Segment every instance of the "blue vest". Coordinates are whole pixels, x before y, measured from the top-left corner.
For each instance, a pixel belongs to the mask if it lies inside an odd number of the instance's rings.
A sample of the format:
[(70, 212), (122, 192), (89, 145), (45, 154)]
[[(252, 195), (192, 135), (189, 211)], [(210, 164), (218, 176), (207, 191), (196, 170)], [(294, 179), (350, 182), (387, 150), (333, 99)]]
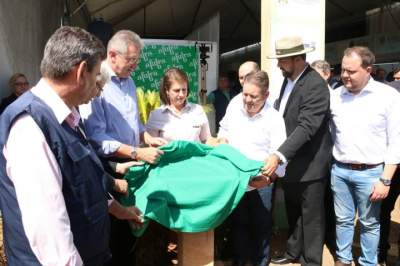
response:
[(30, 246), (23, 227), (19, 205), (17, 199), (14, 184), (6, 174), (6, 161), (2, 152), (4, 146), (7, 141), (11, 125), (21, 114), (28, 113), (38, 125), (43, 133), (49, 146), (54, 154), (62, 173), (62, 190), (70, 222), (74, 243), (85, 265), (102, 265), (110, 258), (109, 247), (109, 224), (107, 196), (104, 186), (105, 175), (101, 163), (91, 147), (84, 138), (64, 122), (60, 125), (50, 108), (41, 100), (30, 92), (26, 92), (13, 103), (0, 117), (0, 199), (3, 218), (4, 242), (8, 265), (13, 266), (33, 266), (40, 265)]

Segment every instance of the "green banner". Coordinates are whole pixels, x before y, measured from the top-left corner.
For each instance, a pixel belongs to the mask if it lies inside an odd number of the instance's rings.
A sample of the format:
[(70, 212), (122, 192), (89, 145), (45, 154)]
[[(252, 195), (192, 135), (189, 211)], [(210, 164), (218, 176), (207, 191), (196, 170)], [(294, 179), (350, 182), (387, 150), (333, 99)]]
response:
[(132, 75), (132, 77), (137, 87), (141, 87), (145, 91), (159, 91), (160, 81), (167, 69), (171, 67), (176, 67), (181, 69), (187, 73), (189, 80), (189, 101), (193, 102), (197, 102), (198, 80), (198, 63), (199, 58), (197, 50), (194, 45), (178, 45), (148, 44), (143, 48), (139, 65)]

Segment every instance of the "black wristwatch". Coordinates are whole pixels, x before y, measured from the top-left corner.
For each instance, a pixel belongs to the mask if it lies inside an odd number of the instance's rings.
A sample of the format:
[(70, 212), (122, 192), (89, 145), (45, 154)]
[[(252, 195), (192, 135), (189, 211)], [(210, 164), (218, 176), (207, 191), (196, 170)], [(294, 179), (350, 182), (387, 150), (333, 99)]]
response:
[(391, 179), (386, 179), (381, 177), (379, 180), (386, 186), (390, 186), (391, 184)]
[(137, 147), (132, 147), (132, 150), (130, 155), (133, 160), (137, 160)]

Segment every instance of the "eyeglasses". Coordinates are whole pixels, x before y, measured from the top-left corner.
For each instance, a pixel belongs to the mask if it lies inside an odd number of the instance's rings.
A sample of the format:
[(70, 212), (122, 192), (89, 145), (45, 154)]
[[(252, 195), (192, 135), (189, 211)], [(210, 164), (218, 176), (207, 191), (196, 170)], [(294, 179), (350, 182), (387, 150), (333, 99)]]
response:
[(123, 54), (119, 52), (116, 53), (125, 59), (124, 60), (128, 63), (137, 64), (140, 62), (140, 57), (132, 57), (130, 58)]

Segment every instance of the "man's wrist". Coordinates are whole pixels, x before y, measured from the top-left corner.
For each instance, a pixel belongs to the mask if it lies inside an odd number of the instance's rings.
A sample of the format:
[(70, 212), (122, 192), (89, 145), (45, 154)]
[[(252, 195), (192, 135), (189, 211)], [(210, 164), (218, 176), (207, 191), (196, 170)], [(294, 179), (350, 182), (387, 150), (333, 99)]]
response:
[(388, 186), (392, 185), (391, 184), (391, 179), (386, 178), (382, 177), (380, 177), (379, 180), (382, 184), (383, 182), (383, 185)]
[(130, 156), (133, 160), (137, 160), (138, 156), (138, 148), (136, 147), (132, 147), (131, 154), (130, 152)]
[(280, 165), (284, 164), (287, 161), (283, 154), (278, 151), (276, 151), (272, 154), (274, 155), (278, 158), (279, 162), (278, 161), (279, 165)]

